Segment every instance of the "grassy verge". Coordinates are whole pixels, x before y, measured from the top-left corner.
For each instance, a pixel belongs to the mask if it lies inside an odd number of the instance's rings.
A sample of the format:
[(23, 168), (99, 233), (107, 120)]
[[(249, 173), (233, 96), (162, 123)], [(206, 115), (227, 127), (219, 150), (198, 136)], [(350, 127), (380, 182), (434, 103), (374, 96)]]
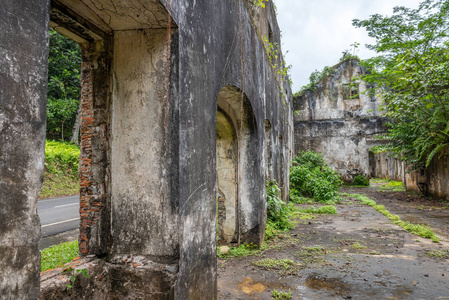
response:
[(427, 226), (420, 224), (413, 224), (407, 221), (401, 220), (399, 216), (391, 214), (383, 205), (379, 205), (373, 200), (364, 195), (358, 194), (349, 194), (345, 193), (341, 196), (347, 196), (355, 198), (361, 202), (374, 208), (374, 209), (382, 214), (392, 221), (395, 224), (401, 227), (407, 231), (413, 234), (426, 238), (430, 239), (434, 242), (439, 242), (439, 238), (437, 236), (432, 230), (432, 229)]
[(56, 268), (72, 261), (76, 257), (78, 256), (78, 241), (71, 242), (63, 243), (58, 245), (52, 246), (41, 251), (41, 272), (51, 269)]
[(39, 198), (46, 198), (67, 195), (71, 195), (78, 194), (80, 187), (78, 173), (78, 165), (80, 150), (76, 145), (54, 141), (46, 141), (45, 154), (45, 164), (44, 179)]
[(370, 179), (370, 182), (375, 184), (378, 189), (382, 191), (393, 192), (401, 192), (406, 191), (406, 189), (402, 182), (398, 181), (389, 180), (377, 178), (374, 178)]

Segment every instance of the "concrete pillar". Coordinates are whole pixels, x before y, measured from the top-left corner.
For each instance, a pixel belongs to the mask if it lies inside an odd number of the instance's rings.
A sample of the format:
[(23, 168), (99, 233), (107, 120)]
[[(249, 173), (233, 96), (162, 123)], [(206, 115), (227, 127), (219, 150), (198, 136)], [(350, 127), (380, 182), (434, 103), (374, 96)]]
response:
[(48, 48), (49, 0), (23, 1), (1, 0), (0, 37), (0, 254), (0, 299), (36, 299), (39, 291), (40, 254), (38, 244), (41, 236), (40, 223), (37, 213), (36, 202), (41, 187), (44, 165), (45, 127), (46, 119), (46, 95)]

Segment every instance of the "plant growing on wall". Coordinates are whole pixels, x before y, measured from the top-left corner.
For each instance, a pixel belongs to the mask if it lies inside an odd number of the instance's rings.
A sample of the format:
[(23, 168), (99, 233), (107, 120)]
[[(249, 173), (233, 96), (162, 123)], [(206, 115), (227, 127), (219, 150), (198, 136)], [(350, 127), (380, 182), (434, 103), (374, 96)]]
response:
[(353, 26), (365, 28), (370, 36), (376, 39), (376, 44), (366, 46), (377, 52), (378, 56), (366, 61), (365, 64), (370, 73), (364, 76), (364, 80), (370, 83), (377, 83), (376, 91), (384, 100), (383, 112), (384, 116), (394, 119), (389, 125), (388, 131), (383, 138), (389, 141), (389, 148), (397, 154), (401, 154), (401, 158), (416, 167), (428, 166), (435, 155), (441, 156), (449, 145), (449, 6), (449, 2), (444, 0), (425, 0), (416, 10), (404, 7), (396, 7), (392, 16), (386, 17), (376, 14), (365, 20), (353, 20)]

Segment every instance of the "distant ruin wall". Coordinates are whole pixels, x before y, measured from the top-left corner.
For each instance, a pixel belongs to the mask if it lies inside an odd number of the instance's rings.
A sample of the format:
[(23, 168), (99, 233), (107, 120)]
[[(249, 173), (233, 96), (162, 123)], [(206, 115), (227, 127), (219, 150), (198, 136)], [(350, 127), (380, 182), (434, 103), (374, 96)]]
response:
[(449, 201), (449, 150), (446, 149), (443, 155), (439, 159), (437, 154), (426, 169), (421, 169), (414, 172), (406, 173), (405, 179), (407, 192), (423, 193), (436, 199), (440, 199), (445, 201)]
[(428, 168), (413, 170), (397, 157), (393, 156), (391, 152), (386, 152), (374, 154), (371, 153), (370, 159), (371, 173), (371, 177), (381, 178), (398, 181), (402, 181), (406, 187), (407, 191), (432, 197), (436, 199), (449, 200), (449, 162), (446, 155), (448, 155), (449, 151), (446, 151), (439, 159), (436, 155)]
[(302, 95), (294, 97), (295, 109), (294, 123), (295, 139), (295, 152), (311, 150), (322, 153), (326, 162), (340, 173), (343, 180), (350, 182), (356, 174), (362, 174), (369, 177), (371, 173), (369, 165), (369, 148), (379, 143), (373, 137), (377, 134), (384, 132), (384, 125), (387, 119), (380, 117), (379, 111), (380, 99), (365, 93), (369, 87), (364, 81), (353, 80), (366, 72), (365, 68), (359, 65), (358, 60), (346, 60), (333, 67), (332, 74), (324, 79), (312, 90), (308, 90)]
[(393, 156), (391, 152), (383, 152), (375, 154), (370, 153), (370, 162), (371, 172), (370, 177), (388, 179), (398, 181), (404, 181), (405, 177), (405, 163), (399, 158)]

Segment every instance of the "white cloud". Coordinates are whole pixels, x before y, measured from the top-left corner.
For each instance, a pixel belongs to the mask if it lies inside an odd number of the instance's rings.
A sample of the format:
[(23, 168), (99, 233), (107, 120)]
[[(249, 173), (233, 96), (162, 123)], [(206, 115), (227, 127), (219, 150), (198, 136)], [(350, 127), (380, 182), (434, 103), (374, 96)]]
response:
[(288, 50), (286, 57), (286, 63), (292, 65), (293, 92), (299, 91), (300, 87), (308, 83), (309, 74), (316, 69), (320, 70), (325, 66), (331, 66), (337, 63), (343, 50), (349, 49), (353, 41), (361, 44), (358, 54), (362, 59), (374, 55), (363, 46), (373, 42), (363, 28), (356, 28), (351, 25), (354, 18), (365, 19), (374, 14), (391, 15), (394, 6), (404, 6), (416, 8), (421, 1), (417, 0), (292, 0), (275, 0), (278, 13), (278, 22), (282, 32), (282, 49), (284, 53)]

